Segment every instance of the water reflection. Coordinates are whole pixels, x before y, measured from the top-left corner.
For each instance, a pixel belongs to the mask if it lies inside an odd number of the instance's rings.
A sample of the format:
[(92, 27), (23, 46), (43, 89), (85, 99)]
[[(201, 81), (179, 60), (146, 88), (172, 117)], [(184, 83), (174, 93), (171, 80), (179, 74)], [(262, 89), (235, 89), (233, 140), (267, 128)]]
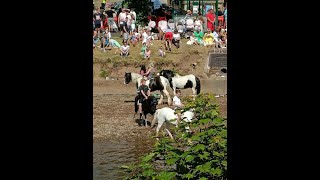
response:
[(146, 139), (142, 139), (138, 138), (133, 141), (128, 141), (120, 140), (122, 141), (110, 140), (102, 142), (94, 142), (93, 147), (93, 180), (102, 180), (111, 179), (115, 180), (117, 179), (121, 179), (126, 175), (120, 167), (122, 165), (127, 165), (134, 162), (137, 162), (142, 155), (150, 151), (153, 146), (153, 141), (147, 137)]

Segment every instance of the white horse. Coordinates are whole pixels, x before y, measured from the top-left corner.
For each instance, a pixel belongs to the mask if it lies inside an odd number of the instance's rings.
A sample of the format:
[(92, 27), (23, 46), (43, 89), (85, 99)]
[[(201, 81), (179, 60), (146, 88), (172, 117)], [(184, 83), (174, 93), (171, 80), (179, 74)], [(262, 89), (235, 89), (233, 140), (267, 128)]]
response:
[[(158, 102), (158, 104), (163, 104), (163, 95), (164, 93), (167, 97), (168, 101), (168, 105), (170, 105), (172, 104), (172, 100), (168, 91), (167, 90), (169, 87), (169, 83), (168, 79), (167, 79), (162, 76), (155, 76), (155, 77), (146, 81), (146, 85), (150, 87), (151, 91), (151, 92), (159, 90), (160, 92), (160, 98)], [(131, 81), (136, 84), (136, 88), (138, 89), (138, 88), (141, 84), (142, 75), (141, 75), (137, 73), (129, 72), (125, 72), (124, 79), (124, 84), (129, 84)]]
[[(158, 124), (156, 130), (156, 136), (158, 136), (158, 133), (160, 129), (164, 122), (168, 122), (164, 125), (166, 125), (166, 126), (165, 130), (168, 132), (169, 136), (173, 139), (173, 138), (171, 134), (168, 129), (168, 125), (167, 123), (170, 123), (176, 126), (177, 128), (177, 116), (174, 112), (174, 110), (168, 107), (163, 107), (165, 108), (157, 109), (154, 115), (154, 118), (151, 124), (151, 127), (153, 127), (157, 120)], [(194, 116), (194, 113), (190, 110), (188, 111), (186, 111), (181, 114), (181, 120), (183, 120), (187, 122), (191, 122)], [(186, 128), (187, 132), (189, 129), (188, 125)]]
[(174, 95), (176, 95), (176, 89), (184, 89), (191, 88), (193, 96), (198, 95), (200, 92), (201, 87), (199, 78), (192, 74), (181, 76), (177, 74), (170, 70), (163, 70), (158, 74), (168, 79), (170, 86), (173, 90)]

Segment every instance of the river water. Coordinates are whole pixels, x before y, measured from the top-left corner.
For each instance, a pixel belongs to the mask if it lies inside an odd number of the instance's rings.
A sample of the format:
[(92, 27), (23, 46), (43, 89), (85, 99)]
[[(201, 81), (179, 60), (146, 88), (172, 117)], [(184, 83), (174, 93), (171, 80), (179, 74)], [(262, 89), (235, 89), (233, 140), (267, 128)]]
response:
[(93, 144), (93, 180), (118, 180), (122, 179), (126, 175), (123, 170), (119, 167), (123, 165), (128, 165), (139, 160), (140, 157), (146, 153), (150, 152), (153, 146), (153, 143), (151, 139), (135, 139), (134, 141), (118, 140), (110, 140), (95, 142)]

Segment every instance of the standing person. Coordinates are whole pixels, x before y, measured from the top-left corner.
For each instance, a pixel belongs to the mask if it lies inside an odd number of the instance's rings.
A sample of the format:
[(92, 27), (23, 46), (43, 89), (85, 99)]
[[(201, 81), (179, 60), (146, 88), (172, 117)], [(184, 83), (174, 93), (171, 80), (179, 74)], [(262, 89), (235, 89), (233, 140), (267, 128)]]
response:
[(211, 30), (212, 33), (214, 30), (214, 26), (215, 16), (213, 12), (213, 10), (214, 9), (210, 8), (207, 13), (206, 18), (207, 16), (207, 28)]
[(183, 102), (182, 104), (180, 98), (181, 94), (181, 90), (177, 89), (176, 90), (176, 94), (173, 98), (173, 106), (176, 113), (178, 117), (177, 120), (177, 125), (181, 124), (180, 123), (181, 115), (181, 111), (184, 106)]
[(151, 52), (151, 50), (149, 46), (147, 46), (147, 48), (145, 52), (145, 57), (143, 58), (148, 58), (146, 59), (150, 60)]
[(120, 37), (124, 36), (123, 35), (123, 32), (124, 22), (126, 22), (126, 17), (127, 17), (125, 8), (122, 8), (122, 9), (118, 16), (118, 25), (120, 32)]
[(138, 89), (139, 98), (137, 103), (138, 107), (138, 111), (140, 114), (140, 120), (142, 116), (142, 103), (145, 99), (146, 101), (150, 95), (150, 88), (146, 85), (145, 84), (146, 81), (143, 77), (141, 80), (141, 84)]
[(136, 13), (134, 9), (135, 8), (131, 8), (130, 12), (131, 18), (131, 29), (132, 31), (136, 29)]
[(174, 32), (172, 42), (172, 44), (176, 46), (177, 48), (177, 50), (180, 46), (180, 38), (181, 40), (180, 34), (179, 34), (177, 29), (175, 29)]
[(114, 11), (108, 7), (105, 12), (107, 14), (108, 18), (109, 31), (110, 30), (112, 33), (114, 31), (113, 27), (114, 21), (113, 15)]
[(95, 31), (97, 32), (99, 39), (100, 37), (100, 33), (102, 24), (101, 20), (101, 16), (102, 16), (99, 10), (99, 8), (96, 8), (96, 10), (94, 14), (93, 15), (94, 20), (95, 24)]
[(167, 29), (166, 28), (164, 38), (165, 44), (165, 48), (167, 51), (168, 47), (170, 52), (171, 51), (173, 35), (172, 31), (168, 26)]
[(143, 43), (142, 45), (140, 54), (141, 54), (144, 58), (145, 54), (147, 47), (146, 43)]
[(128, 42), (129, 34), (130, 30), (128, 24), (127, 25), (128, 19), (128, 17), (126, 17), (125, 20), (122, 25), (123, 25), (123, 43), (126, 42), (127, 43)]

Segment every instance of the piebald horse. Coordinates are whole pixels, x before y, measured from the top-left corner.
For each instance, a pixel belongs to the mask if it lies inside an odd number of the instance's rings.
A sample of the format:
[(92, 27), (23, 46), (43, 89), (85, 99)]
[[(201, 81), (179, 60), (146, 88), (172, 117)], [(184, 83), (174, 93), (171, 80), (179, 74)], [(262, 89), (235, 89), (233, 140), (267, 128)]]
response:
[(163, 70), (158, 74), (168, 79), (170, 86), (173, 90), (174, 95), (176, 95), (176, 89), (184, 89), (191, 88), (193, 96), (198, 95), (200, 92), (201, 87), (199, 78), (192, 74), (187, 75), (183, 76), (176, 74), (172, 71), (170, 70)]
[[(147, 128), (147, 116), (146, 118), (147, 114), (155, 115), (153, 114), (156, 112), (157, 100), (154, 96), (149, 96), (149, 98), (142, 101), (142, 110), (144, 117), (145, 125)], [(135, 108), (135, 113), (134, 118), (135, 116), (136, 115), (138, 111), (138, 107), (137, 102), (140, 96), (138, 94), (135, 98), (134, 106)], [(141, 116), (140, 114), (140, 118), (141, 120)]]
[[(172, 100), (168, 91), (167, 90), (169, 86), (169, 80), (161, 76), (155, 76), (155, 77), (146, 81), (146, 85), (151, 89), (151, 92), (159, 90), (160, 92), (160, 98), (158, 102), (158, 104), (163, 104), (163, 95), (164, 93), (167, 97), (168, 101), (168, 105), (170, 105), (172, 104)], [(124, 84), (129, 84), (131, 81), (136, 84), (136, 88), (138, 89), (138, 88), (141, 84), (142, 75), (136, 73), (130, 72), (125, 72), (124, 79)]]

